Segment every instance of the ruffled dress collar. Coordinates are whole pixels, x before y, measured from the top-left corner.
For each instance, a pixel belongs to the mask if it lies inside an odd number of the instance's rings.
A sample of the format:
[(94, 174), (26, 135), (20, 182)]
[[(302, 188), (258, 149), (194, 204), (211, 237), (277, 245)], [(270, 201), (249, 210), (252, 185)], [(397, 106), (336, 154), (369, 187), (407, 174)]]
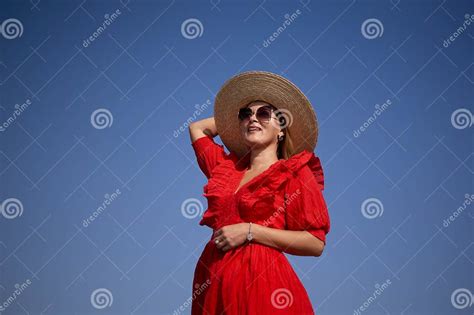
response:
[[(281, 159), (273, 164), (261, 174), (258, 177), (263, 174), (265, 179), (268, 178), (268, 183), (272, 182), (274, 174), (285, 179), (285, 180), (297, 174), (299, 169), (300, 169), (306, 165), (310, 168), (317, 181), (321, 187), (321, 189), (324, 189), (324, 173), (319, 158), (312, 151), (304, 150), (293, 155), (287, 159)], [(247, 168), (250, 162), (250, 154), (247, 154), (243, 157), (239, 159), (232, 151), (229, 155), (229, 159), (233, 162), (235, 169), (241, 171)], [(276, 184), (280, 184), (278, 180)], [(273, 188), (277, 188), (278, 187), (273, 186)]]

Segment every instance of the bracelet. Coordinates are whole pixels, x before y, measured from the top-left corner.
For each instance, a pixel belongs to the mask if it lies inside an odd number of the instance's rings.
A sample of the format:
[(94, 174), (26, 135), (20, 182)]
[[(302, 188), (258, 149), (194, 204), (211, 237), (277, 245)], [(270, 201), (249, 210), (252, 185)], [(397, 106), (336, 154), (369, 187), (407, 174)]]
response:
[(253, 238), (253, 234), (251, 232), (252, 221), (251, 223), (250, 221), (249, 226), (249, 230), (247, 236), (248, 243), (249, 241), (250, 243)]

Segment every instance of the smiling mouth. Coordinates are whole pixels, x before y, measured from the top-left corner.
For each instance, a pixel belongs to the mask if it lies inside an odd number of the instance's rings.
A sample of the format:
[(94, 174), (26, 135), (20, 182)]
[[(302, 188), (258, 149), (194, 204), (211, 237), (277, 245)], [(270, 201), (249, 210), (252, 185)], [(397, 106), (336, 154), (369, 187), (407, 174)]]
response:
[(247, 129), (248, 132), (261, 131), (261, 128), (254, 126), (250, 127)]

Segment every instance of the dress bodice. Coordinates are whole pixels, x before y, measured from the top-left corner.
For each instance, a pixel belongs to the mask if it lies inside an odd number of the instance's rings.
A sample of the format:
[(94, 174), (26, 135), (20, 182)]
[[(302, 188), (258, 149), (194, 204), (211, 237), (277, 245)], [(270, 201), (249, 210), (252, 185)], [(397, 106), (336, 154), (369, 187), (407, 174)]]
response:
[(215, 230), (223, 226), (243, 222), (251, 222), (273, 228), (296, 230), (306, 230), (325, 242), (325, 237), (331, 227), (327, 208), (322, 192), (324, 188), (324, 174), (318, 157), (312, 152), (305, 150), (294, 155), (287, 159), (281, 159), (273, 163), (265, 170), (240, 187), (238, 191), (234, 193), (239, 185), (249, 162), (248, 154), (240, 159), (233, 153), (226, 154), (222, 145), (216, 144), (211, 136), (205, 136), (191, 143), (195, 151), (199, 166), (208, 179), (208, 183), (204, 186), (203, 190), (209, 206), (204, 212), (199, 224), (208, 226)]

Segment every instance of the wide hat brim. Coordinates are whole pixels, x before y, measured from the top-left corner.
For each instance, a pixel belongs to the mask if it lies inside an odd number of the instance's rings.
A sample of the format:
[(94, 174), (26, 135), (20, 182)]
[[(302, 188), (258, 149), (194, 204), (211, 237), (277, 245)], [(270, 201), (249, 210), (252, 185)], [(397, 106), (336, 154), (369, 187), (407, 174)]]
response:
[(249, 149), (241, 137), (238, 118), (238, 110), (253, 101), (260, 100), (269, 103), (276, 107), (285, 118), (287, 122), (286, 127), (289, 131), (294, 148), (293, 155), (305, 150), (313, 152), (317, 144), (318, 132), (318, 126), (316, 114), (309, 100), (297, 86), (287, 79), (274, 73), (263, 71), (247, 71), (234, 76), (225, 82), (216, 96), (214, 107), (214, 117), (218, 134), (226, 147), (240, 158), (248, 153)]

